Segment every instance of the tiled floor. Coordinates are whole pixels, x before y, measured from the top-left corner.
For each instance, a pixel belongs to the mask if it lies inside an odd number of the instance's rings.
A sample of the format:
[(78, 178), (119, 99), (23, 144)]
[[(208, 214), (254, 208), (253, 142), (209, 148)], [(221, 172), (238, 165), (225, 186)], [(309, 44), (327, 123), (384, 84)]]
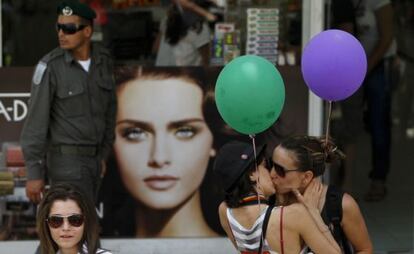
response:
[(369, 187), (368, 173), (370, 169), (370, 138), (368, 134), (364, 133), (358, 141), (359, 146), (358, 155), (356, 163), (356, 172), (353, 172), (353, 194), (359, 204), (366, 221), (374, 247), (374, 253), (378, 254), (405, 253), (414, 253), (413, 249), (414, 235), (413, 237), (414, 218), (414, 139), (407, 139), (397, 127), (394, 127), (393, 133), (392, 156), (392, 165), (387, 184), (388, 192), (386, 199), (380, 202), (370, 203), (364, 201), (363, 196)]

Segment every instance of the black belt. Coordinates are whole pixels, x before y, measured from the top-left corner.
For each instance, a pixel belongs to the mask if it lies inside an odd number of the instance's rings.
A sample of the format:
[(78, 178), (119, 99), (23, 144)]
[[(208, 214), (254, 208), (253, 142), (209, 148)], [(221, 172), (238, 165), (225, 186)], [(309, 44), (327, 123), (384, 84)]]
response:
[(91, 156), (95, 156), (98, 154), (98, 150), (96, 146), (82, 145), (55, 145), (51, 147), (50, 151), (51, 151), (66, 155), (72, 155)]

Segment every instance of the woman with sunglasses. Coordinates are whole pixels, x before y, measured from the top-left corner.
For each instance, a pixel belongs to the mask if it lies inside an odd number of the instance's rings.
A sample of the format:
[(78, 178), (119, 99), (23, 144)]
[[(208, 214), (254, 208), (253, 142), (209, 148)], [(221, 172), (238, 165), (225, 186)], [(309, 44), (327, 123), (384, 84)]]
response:
[(60, 183), (51, 187), (47, 192), (40, 204), (37, 216), (37, 228), (40, 240), (41, 254), (52, 254), (59, 253), (64, 254), (91, 253), (110, 254), (110, 252), (98, 248), (99, 242), (99, 227), (95, 209), (93, 205), (85, 195), (75, 187), (69, 184), (64, 183)]
[[(300, 193), (305, 193), (309, 187), (311, 182), (320, 181), (316, 177), (321, 176), (325, 171), (327, 164), (344, 158), (342, 152), (337, 149), (335, 145), (331, 142), (326, 143), (326, 140), (308, 136), (294, 136), (288, 138), (275, 148), (270, 163), (273, 168), (271, 176), (277, 192), (279, 204), (287, 205), (298, 202), (296, 190)], [(362, 253), (367, 254), (372, 253), (372, 246), (365, 222), (358, 205), (354, 199), (349, 194), (344, 193), (332, 186), (321, 184), (321, 193), (312, 192), (314, 194), (305, 198), (314, 200), (309, 205), (315, 207), (321, 214), (325, 222), (333, 231), (337, 241), (340, 243), (343, 253)], [(342, 220), (337, 222), (328, 219), (333, 208), (332, 198), (338, 198), (339, 214), (342, 214)], [(339, 237), (344, 234), (345, 238)]]
[[(275, 189), (271, 179), (269, 170), (266, 166), (264, 152), (264, 146), (257, 147), (256, 161), (252, 145), (240, 142), (232, 142), (223, 146), (218, 154), (214, 168), (222, 180), (225, 193), (225, 201), (219, 206), (219, 215), (222, 226), (238, 251), (243, 254), (256, 253), (273, 254), (271, 253), (292, 254), (305, 253), (306, 248), (305, 244), (309, 246), (317, 253), (327, 254), (340, 253), (340, 249), (318, 213), (310, 210), (306, 205), (298, 204), (275, 208), (267, 205), (267, 198), (275, 193)], [(311, 190), (317, 192), (316, 184)], [(299, 193), (300, 200), (305, 200)]]

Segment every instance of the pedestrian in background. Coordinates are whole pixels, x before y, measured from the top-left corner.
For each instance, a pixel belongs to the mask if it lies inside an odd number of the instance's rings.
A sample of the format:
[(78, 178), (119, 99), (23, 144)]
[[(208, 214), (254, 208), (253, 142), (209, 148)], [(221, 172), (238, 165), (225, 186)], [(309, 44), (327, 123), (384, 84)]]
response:
[[(156, 55), (155, 66), (207, 66), (209, 63), (210, 41), (210, 29), (206, 21), (213, 21), (217, 18), (212, 14), (191, 1), (178, 0), (172, 2), (168, 10), (166, 17), (161, 20), (160, 27), (160, 31), (155, 41), (153, 50)], [(199, 9), (204, 11), (197, 12)]]
[(396, 50), (396, 45), (393, 41), (393, 9), (390, 0), (353, 0), (354, 5), (356, 12), (356, 34), (367, 54), (368, 62), (368, 68), (366, 77), (362, 86), (364, 90), (364, 99), (367, 107), (366, 116), (365, 115), (368, 131), (371, 136), (372, 158), (372, 166), (369, 176), (371, 180), (370, 188), (364, 197), (366, 201), (380, 201), (384, 199), (387, 193), (386, 185), (386, 181), (389, 171), (391, 162), (391, 92), (390, 69)]
[(26, 194), (31, 201), (37, 203), (41, 200), (41, 195), (44, 190), (46, 176), (52, 186), (59, 182), (70, 182), (82, 188), (91, 200), (95, 199), (101, 176), (105, 170), (105, 160), (111, 149), (114, 139), (114, 126), (116, 107), (116, 98), (113, 77), (113, 65), (108, 51), (99, 45), (90, 43), (93, 30), (93, 21), (96, 16), (95, 12), (87, 5), (76, 1), (62, 1), (57, 8), (58, 16), (56, 26), (60, 47), (53, 50), (42, 58), (36, 67), (33, 77), (28, 114), (21, 136), (21, 140), (27, 171)]

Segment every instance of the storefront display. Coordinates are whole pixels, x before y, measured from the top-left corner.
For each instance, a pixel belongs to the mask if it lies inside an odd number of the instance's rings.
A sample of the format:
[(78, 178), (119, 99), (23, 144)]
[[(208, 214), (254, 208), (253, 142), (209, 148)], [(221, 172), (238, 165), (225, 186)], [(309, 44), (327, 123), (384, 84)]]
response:
[(275, 8), (268, 9), (258, 8), (248, 8), (247, 11), (247, 31), (246, 50), (246, 54), (250, 54), (260, 56), (265, 58), (276, 65), (278, 52), (279, 28), (279, 9)]
[[(0, 112), (0, 140), (3, 154), (0, 167), (0, 177), (3, 172), (10, 178), (9, 172), (13, 172), (13, 194), (0, 197), (0, 217), (6, 226), (3, 230), (4, 240), (19, 239), (36, 239), (35, 228), (35, 205), (28, 202), (25, 193), (25, 171), (21, 153), (18, 143), (24, 117), (17, 121), (7, 117), (10, 113), (6, 114)], [(103, 237), (136, 237), (135, 225), (131, 219), (137, 200), (133, 198), (132, 190), (127, 191), (125, 178), (120, 177), (126, 172), (125, 167), (121, 167), (120, 161), (115, 152), (108, 161), (107, 172), (102, 184), (99, 201), (96, 205), (96, 209), (101, 221)], [(257, 140), (266, 140), (270, 142), (276, 142), (279, 137), (295, 133), (305, 133), (307, 126), (307, 89), (300, 77), (300, 68), (279, 68), (281, 74), (287, 84), (286, 90), (287, 100), (281, 116), (277, 123), (266, 132), (257, 135)], [(214, 159), (214, 153), (210, 153), (212, 149), (203, 149), (203, 155), (209, 162), (202, 168), (206, 175), (200, 174), (201, 205), (204, 218), (210, 230), (178, 236), (175, 237), (203, 237), (222, 234), (217, 215), (217, 206), (222, 198), (216, 177), (210, 169)], [(0, 68), (0, 80), (8, 81), (6, 85), (0, 87), (0, 102), (6, 109), (10, 108), (14, 101), (21, 101), (23, 105), (27, 106), (30, 88), (31, 74), (34, 68)], [(147, 144), (145, 137), (160, 137), (161, 134), (142, 125), (141, 120), (129, 127), (119, 125), (116, 131), (119, 139), (125, 140), (124, 150), (130, 147), (143, 147), (140, 153), (133, 153), (134, 170), (141, 172), (147, 165), (151, 165), (150, 158), (145, 156)], [(221, 129), (217, 124), (218, 114), (213, 103), (203, 112), (206, 121), (214, 134), (214, 146), (216, 150), (228, 140), (236, 138), (228, 128)], [(203, 89), (210, 91), (210, 96), (221, 68), (191, 68), (187, 70), (196, 73), (203, 82)], [(137, 110), (145, 108), (156, 109), (162, 105), (158, 102), (165, 94), (160, 89), (157, 93), (149, 91), (145, 96), (138, 91), (127, 93), (131, 96), (144, 96), (146, 103), (155, 103), (156, 107), (149, 106), (137, 107), (136, 112), (132, 111), (135, 116), (149, 114), (149, 110)], [(187, 165), (191, 159), (199, 158), (202, 148), (191, 148), (192, 156), (186, 153), (181, 162), (176, 165), (178, 156), (169, 158), (179, 170), (184, 170), (185, 166), (192, 172), (193, 167)], [(194, 138), (199, 136), (201, 132), (199, 125), (186, 124), (177, 128), (174, 135), (195, 135)], [(180, 141), (175, 142), (161, 147), (171, 147), (170, 152), (179, 156), (184, 148), (184, 142), (193, 144), (194, 140)], [(166, 68), (144, 67), (145, 72), (163, 72), (176, 73), (185, 72), (187, 68)], [(192, 105), (186, 98), (184, 108), (193, 110), (200, 105), (196, 104)], [(166, 200), (178, 200), (179, 192), (171, 192)], [(158, 116), (152, 121), (170, 121), (164, 113), (162, 119), (158, 112)], [(166, 183), (160, 182), (148, 185), (156, 189)], [(168, 108), (169, 116), (174, 116), (172, 109), (176, 108), (169, 104)], [(132, 65), (117, 67), (118, 71), (124, 68), (139, 68)], [(151, 217), (147, 226), (151, 227), (156, 217)], [(163, 102), (172, 100), (178, 103), (174, 96)], [(158, 168), (153, 168), (147, 172), (156, 172)], [(248, 135), (237, 137), (248, 140)], [(121, 106), (123, 99), (119, 98), (118, 102)], [(159, 122), (153, 122), (155, 127)], [(181, 96), (181, 92), (174, 95)], [(127, 158), (121, 160), (126, 162)]]
[[(300, 42), (300, 4), (291, 0), (220, 1), (200, 0), (195, 3), (203, 7), (216, 17), (215, 21), (206, 21), (215, 36), (211, 38), (211, 57), (210, 64), (214, 66), (223, 65), (235, 57), (245, 54), (261, 55), (277, 65), (278, 56), (285, 57), (284, 52), (294, 52), (293, 57), (298, 58), (296, 48)], [(97, 17), (94, 23), (94, 32), (92, 40), (102, 42), (112, 53), (117, 63), (129, 63), (154, 65), (156, 50), (157, 36), (161, 19), (166, 16), (173, 2), (165, 0), (84, 0), (97, 12)], [(47, 8), (41, 4), (30, 5), (31, 16), (22, 10), (22, 7), (9, 0), (4, 0), (2, 12), (4, 17), (3, 24), (4, 29), (3, 58), (5, 66), (34, 66), (41, 56), (57, 45), (57, 37), (53, 28), (56, 17), (55, 9), (50, 7), (49, 1)], [(27, 28), (32, 24), (44, 27), (47, 32), (48, 36), (31, 36), (31, 40), (38, 38), (43, 43), (30, 43), (30, 56), (24, 50), (29, 45), (23, 46), (24, 42), (29, 40), (20, 36), (30, 36), (27, 31), (35, 32), (36, 29)], [(227, 31), (220, 30), (224, 24), (231, 24), (232, 29)], [(298, 60), (294, 59), (289, 62), (295, 66)], [(192, 11), (183, 9), (182, 14)], [(23, 35), (18, 31), (26, 31)], [(54, 0), (54, 4), (60, 1)]]

